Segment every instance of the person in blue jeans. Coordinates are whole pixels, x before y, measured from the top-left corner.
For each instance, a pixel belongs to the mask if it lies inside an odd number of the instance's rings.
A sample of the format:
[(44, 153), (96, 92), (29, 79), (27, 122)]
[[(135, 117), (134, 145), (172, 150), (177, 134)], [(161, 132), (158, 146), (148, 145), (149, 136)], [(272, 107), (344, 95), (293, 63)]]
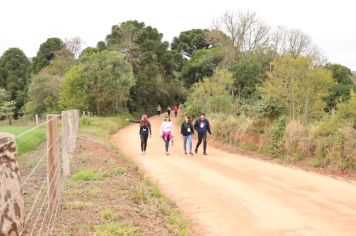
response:
[(194, 133), (194, 130), (193, 125), (190, 118), (189, 117), (185, 117), (185, 119), (182, 124), (181, 127), (181, 133), (183, 137), (183, 144), (184, 154), (187, 155), (187, 151), (186, 147), (187, 141), (189, 142), (190, 154), (191, 155), (193, 155), (192, 145), (192, 141)]
[(200, 145), (202, 142), (203, 140), (203, 147), (204, 155), (207, 155), (206, 148), (207, 150), (207, 133), (212, 134), (210, 129), (210, 125), (208, 120), (206, 118), (204, 113), (201, 113), (199, 118), (196, 121), (194, 125), (194, 129), (197, 131), (198, 135), (198, 142), (195, 149), (195, 153), (198, 153), (198, 149)]

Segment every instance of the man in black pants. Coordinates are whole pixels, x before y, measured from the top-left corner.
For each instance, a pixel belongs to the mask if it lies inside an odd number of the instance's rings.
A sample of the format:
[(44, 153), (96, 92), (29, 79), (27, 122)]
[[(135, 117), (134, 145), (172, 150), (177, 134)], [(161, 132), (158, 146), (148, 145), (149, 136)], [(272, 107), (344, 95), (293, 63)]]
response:
[(206, 148), (207, 150), (207, 131), (211, 136), (211, 132), (209, 122), (205, 117), (205, 113), (201, 113), (199, 119), (197, 119), (194, 125), (194, 129), (197, 131), (198, 135), (198, 142), (195, 149), (195, 153), (199, 152), (198, 151), (198, 149), (202, 141), (203, 141), (203, 145), (204, 155), (207, 155)]

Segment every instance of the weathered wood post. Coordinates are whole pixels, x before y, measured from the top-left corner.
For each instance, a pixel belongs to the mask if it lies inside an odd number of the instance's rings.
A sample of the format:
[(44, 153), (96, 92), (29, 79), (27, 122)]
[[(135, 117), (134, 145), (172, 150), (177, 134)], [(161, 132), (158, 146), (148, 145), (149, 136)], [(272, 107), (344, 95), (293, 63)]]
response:
[(55, 210), (56, 204), (57, 189), (57, 184), (58, 172), (57, 167), (58, 159), (57, 161), (58, 147), (58, 143), (57, 120), (57, 115), (55, 115), (49, 114), (51, 115), (47, 115), (48, 126), (47, 133), (47, 144), (48, 156), (47, 173), (48, 191), (48, 195), (50, 207), (51, 210)]
[(6, 235), (14, 236), (19, 234), (23, 230), (24, 224), (24, 202), (23, 198), (21, 185), (20, 180), (20, 175), (16, 159), (16, 143), (15, 138), (13, 135), (6, 133), (0, 133), (0, 235)]
[(69, 176), (70, 172), (70, 158), (68, 146), (69, 146), (68, 143), (70, 142), (69, 137), (69, 122), (70, 122), (68, 113), (70, 112), (66, 111), (62, 111), (62, 148), (63, 168), (63, 175), (65, 176)]

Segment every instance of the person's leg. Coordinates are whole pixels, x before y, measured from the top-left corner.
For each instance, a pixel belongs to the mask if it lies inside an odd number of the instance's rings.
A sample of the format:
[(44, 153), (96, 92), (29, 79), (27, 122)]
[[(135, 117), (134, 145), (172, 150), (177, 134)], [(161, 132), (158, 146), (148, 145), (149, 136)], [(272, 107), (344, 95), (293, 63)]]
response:
[(191, 155), (193, 153), (192, 146), (192, 135), (189, 135), (188, 138), (189, 143), (190, 153)]
[(207, 147), (207, 133), (205, 133), (203, 137), (203, 143), (204, 155), (207, 155), (206, 151)]
[(141, 148), (141, 152), (144, 152), (144, 139), (143, 134), (140, 134)]
[(202, 141), (203, 135), (198, 133), (198, 142), (196, 146), (195, 151), (197, 153), (199, 147)]
[(183, 146), (184, 154), (186, 154), (187, 153), (186, 148), (187, 139), (188, 137), (187, 136), (183, 136)]
[(144, 137), (144, 152), (146, 152), (147, 147), (148, 135), (147, 133)]

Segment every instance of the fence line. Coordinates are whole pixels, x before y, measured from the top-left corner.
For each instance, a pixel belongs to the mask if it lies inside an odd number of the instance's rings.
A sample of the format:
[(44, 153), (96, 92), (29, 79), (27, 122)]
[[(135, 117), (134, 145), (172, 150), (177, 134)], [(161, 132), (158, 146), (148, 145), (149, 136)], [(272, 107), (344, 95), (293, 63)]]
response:
[[(38, 129), (47, 125), (47, 148), (43, 153), (39, 154), (34, 166), (25, 177), (23, 181), (19, 181), (18, 186), (19, 191), (13, 193), (7, 201), (0, 201), (0, 217), (2, 218), (5, 213), (13, 210), (13, 204), (14, 200), (22, 202), (19, 206), (24, 214), (20, 216), (21, 222), (11, 222), (18, 224), (11, 230), (18, 235), (32, 235), (36, 232), (37, 235), (52, 235), (61, 206), (63, 186), (65, 178), (70, 174), (70, 158), (75, 150), (79, 127), (79, 114), (78, 110), (71, 110), (69, 111), (63, 111), (61, 114), (47, 115), (47, 120), (40, 124), (36, 121), (36, 126), (16, 136), (16, 140)], [(23, 200), (24, 196), (23, 191), (28, 188), (31, 194), (27, 197), (32, 197), (32, 203), (24, 205)], [(3, 139), (1, 135), (0, 143), (1, 147), (8, 145), (9, 150), (12, 149), (13, 142), (9, 139)], [(5, 223), (0, 226), (0, 235), (8, 235), (5, 233), (11, 232)], [(47, 168), (44, 172), (44, 166), (40, 165), (45, 162), (47, 156)], [(0, 178), (0, 185), (3, 185), (4, 178)], [(0, 191), (0, 196), (5, 195)], [(0, 164), (0, 168), (5, 166)], [(60, 129), (57, 125), (61, 125)]]

